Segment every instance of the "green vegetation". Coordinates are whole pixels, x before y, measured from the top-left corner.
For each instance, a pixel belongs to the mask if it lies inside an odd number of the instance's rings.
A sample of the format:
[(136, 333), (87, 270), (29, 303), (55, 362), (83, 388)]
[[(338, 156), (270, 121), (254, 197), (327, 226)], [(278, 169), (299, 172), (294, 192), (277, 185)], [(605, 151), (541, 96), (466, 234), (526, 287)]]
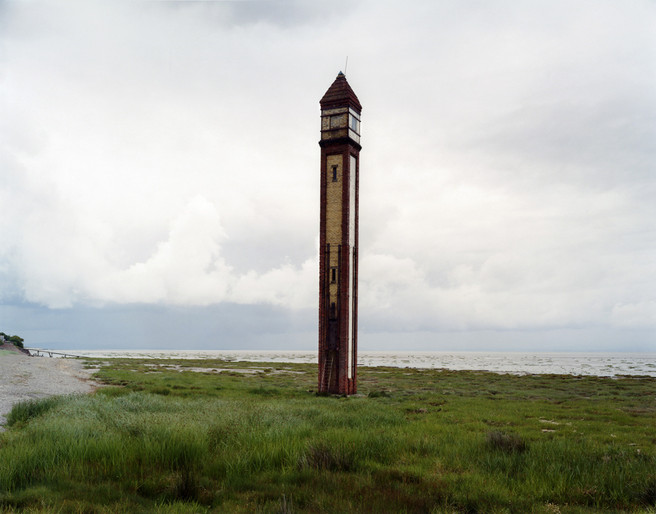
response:
[(9, 429), (0, 435), (0, 511), (59, 512), (537, 512), (549, 513), (656, 512), (656, 379), (497, 375), (489, 373), (382, 368), (360, 368), (359, 397), (324, 397), (315, 395), (316, 367), (311, 365), (238, 363), (215, 361), (114, 360), (100, 364), (98, 379), (108, 385), (92, 395), (54, 398), (18, 404), (8, 418)]
[(0, 344), (2, 343), (3, 339), (6, 341), (11, 343), (20, 348), (24, 348), (24, 339), (19, 336), (15, 335), (11, 336), (8, 335), (3, 332), (0, 332)]

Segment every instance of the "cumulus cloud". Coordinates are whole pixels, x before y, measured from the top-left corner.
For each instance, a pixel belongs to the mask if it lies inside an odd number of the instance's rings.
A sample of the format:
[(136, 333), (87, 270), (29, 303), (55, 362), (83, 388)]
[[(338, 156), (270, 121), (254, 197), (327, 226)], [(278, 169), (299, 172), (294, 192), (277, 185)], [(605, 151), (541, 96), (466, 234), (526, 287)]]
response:
[(158, 244), (155, 252), (149, 259), (103, 277), (94, 287), (94, 297), (113, 302), (126, 303), (159, 303), (189, 305), (209, 305), (222, 302), (243, 303), (266, 303), (294, 308), (303, 308), (313, 303), (317, 271), (317, 261), (311, 258), (298, 267), (286, 262), (261, 274), (253, 270), (240, 274), (227, 263), (221, 254), (222, 242), (228, 240), (216, 208), (203, 197), (196, 197), (182, 211), (173, 223), (167, 240)]
[(72, 2), (62, 6), (47, 2), (3, 4), (0, 183), (0, 294), (4, 302), (23, 300), (53, 308), (92, 305), (146, 303), (205, 306), (225, 303), (268, 304), (292, 311), (316, 308), (319, 165), (317, 102), (349, 55), (348, 78), (363, 104), (363, 149), (361, 157), (360, 326), (368, 331), (541, 330), (600, 327), (656, 329), (652, 308), (656, 289), (653, 174), (656, 100), (656, 36), (650, 25), (656, 14), (653, 2), (639, 0), (628, 5), (605, 1), (464, 4), (460, 2), (416, 2), (409, 8), (390, 1), (362, 1), (329, 6), (302, 2)]
[(94, 288), (95, 296), (110, 301), (129, 303), (134, 302), (166, 302), (176, 304), (197, 304), (202, 305), (225, 300), (230, 283), (231, 270), (220, 255), (221, 242), (227, 238), (216, 208), (204, 198), (199, 196), (182, 208), (172, 223), (167, 240), (160, 242), (152, 255), (145, 262), (138, 262), (125, 269), (119, 270), (102, 277)]
[(122, 268), (111, 260), (112, 240), (108, 229), (92, 222), (79, 222), (68, 212), (47, 211), (47, 217), (40, 212), (22, 221), (21, 231), (25, 234), (18, 246), (10, 270), (20, 275), (23, 295), (27, 301), (43, 304), (51, 308), (65, 308), (81, 303), (148, 303), (201, 306), (224, 302), (241, 303), (264, 303), (302, 309), (313, 302), (317, 272), (317, 260), (311, 258), (297, 266), (285, 262), (261, 274), (253, 270), (241, 274), (228, 264), (222, 255), (222, 243), (228, 239), (216, 207), (202, 196), (197, 196), (179, 210), (165, 239), (156, 244), (152, 254), (146, 259)]

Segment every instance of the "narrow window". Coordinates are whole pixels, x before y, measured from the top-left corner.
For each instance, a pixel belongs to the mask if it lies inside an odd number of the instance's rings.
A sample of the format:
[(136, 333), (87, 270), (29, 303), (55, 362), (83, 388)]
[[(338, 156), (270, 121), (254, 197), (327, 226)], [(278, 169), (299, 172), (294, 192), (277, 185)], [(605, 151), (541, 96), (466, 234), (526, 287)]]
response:
[(355, 117), (352, 115), (350, 115), (350, 128), (356, 132), (357, 133), (359, 133), (359, 120)]
[(336, 282), (336, 268), (331, 268), (331, 282), (334, 283)]
[(332, 168), (332, 180), (333, 182), (337, 182), (337, 171), (338, 167), (337, 165), (333, 165)]

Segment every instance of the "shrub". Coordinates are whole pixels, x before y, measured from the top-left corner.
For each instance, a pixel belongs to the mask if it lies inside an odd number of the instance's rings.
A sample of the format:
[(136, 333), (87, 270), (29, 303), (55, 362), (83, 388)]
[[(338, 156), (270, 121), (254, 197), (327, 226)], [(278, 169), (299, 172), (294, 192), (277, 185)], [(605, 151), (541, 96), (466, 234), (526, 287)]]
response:
[(387, 397), (391, 396), (390, 395), (387, 390), (374, 390), (370, 392), (366, 395), (370, 398)]
[(3, 332), (0, 332), (0, 341), (1, 343), (3, 339), (6, 341), (11, 343), (20, 348), (24, 348), (24, 339), (17, 335), (9, 336)]
[(23, 343), (24, 339), (16, 335), (12, 335), (7, 339), (16, 346), (20, 348), (24, 348), (24, 344)]
[(332, 446), (326, 443), (318, 443), (316, 444), (310, 444), (300, 459), (299, 464), (299, 468), (310, 468), (315, 470), (334, 471), (349, 471), (354, 468), (355, 460), (352, 452), (344, 451), (344, 449), (337, 446)]
[(519, 453), (524, 452), (527, 448), (525, 441), (519, 436), (515, 434), (508, 434), (497, 431), (492, 431), (487, 434), (487, 444), (493, 449), (502, 451), (506, 453), (512, 453), (516, 452)]

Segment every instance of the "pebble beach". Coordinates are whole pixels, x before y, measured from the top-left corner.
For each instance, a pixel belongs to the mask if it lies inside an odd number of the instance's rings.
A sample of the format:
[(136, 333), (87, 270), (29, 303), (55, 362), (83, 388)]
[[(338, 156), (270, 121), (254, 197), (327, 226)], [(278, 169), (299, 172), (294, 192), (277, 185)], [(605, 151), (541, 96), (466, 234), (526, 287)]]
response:
[(0, 346), (0, 431), (6, 420), (5, 416), (16, 402), (55, 395), (91, 392), (98, 386), (90, 377), (95, 370), (84, 368), (84, 362), (80, 360), (29, 356), (19, 351), (10, 345)]

